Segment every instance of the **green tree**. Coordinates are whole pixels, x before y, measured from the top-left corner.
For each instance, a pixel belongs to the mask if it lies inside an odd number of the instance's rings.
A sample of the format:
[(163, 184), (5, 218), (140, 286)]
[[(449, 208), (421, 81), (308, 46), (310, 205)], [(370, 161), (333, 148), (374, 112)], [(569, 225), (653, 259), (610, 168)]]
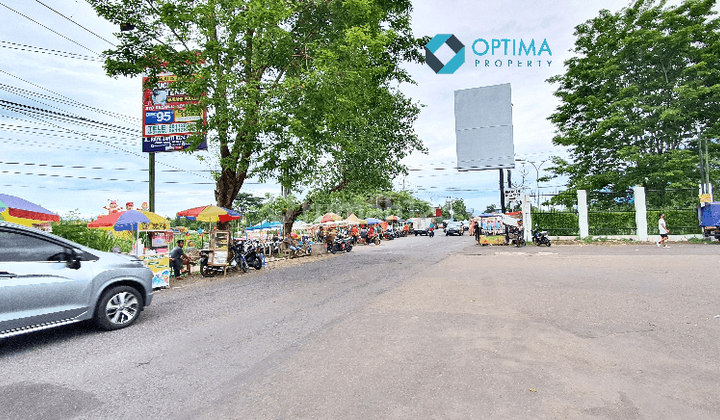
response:
[[(615, 14), (603, 9), (598, 17), (576, 27), (575, 57), (566, 61), (566, 73), (548, 80), (559, 86), (555, 94), (562, 102), (550, 118), (557, 128), (554, 144), (568, 147), (571, 157), (567, 160), (555, 157), (553, 171), (556, 176), (569, 176), (568, 189), (553, 200), (567, 205), (574, 201), (576, 189), (613, 192), (592, 197), (595, 201), (608, 201), (607, 206), (629, 200), (627, 192), (632, 186), (641, 185), (651, 189), (685, 188), (697, 186), (700, 179), (698, 171), (698, 138), (714, 139), (718, 137), (720, 110), (720, 21), (714, 17), (715, 0), (685, 0), (680, 6), (666, 7), (664, 1), (638, 0)], [(713, 179), (717, 179), (719, 148), (716, 139), (710, 143)]]
[(330, 192), (356, 187), (365, 176), (367, 188), (385, 184), (404, 169), (396, 163), (411, 150), (422, 150), (422, 145), (411, 129), (419, 109), (396, 89), (397, 83), (412, 81), (400, 65), (405, 61), (419, 61), (424, 40), (412, 37), (410, 23), (411, 2), (407, 0), (309, 0), (88, 0), (99, 15), (118, 25), (132, 24), (136, 30), (117, 34), (121, 45), (106, 52), (105, 69), (110, 76), (149, 74), (149, 85), (157, 84), (159, 73), (167, 71), (178, 76), (176, 87), (201, 100), (192, 110), (208, 109), (208, 122), (192, 140), (195, 147), (206, 137), (218, 147), (221, 170), (216, 175), (216, 201), (219, 206), (231, 207), (247, 177), (257, 175), (264, 179), (276, 179), (286, 188)]

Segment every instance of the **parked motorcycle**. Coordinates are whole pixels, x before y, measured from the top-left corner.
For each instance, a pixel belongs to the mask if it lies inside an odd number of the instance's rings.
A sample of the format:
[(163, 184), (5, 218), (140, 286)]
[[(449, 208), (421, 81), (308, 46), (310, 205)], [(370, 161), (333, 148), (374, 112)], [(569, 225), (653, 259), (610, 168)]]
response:
[(536, 246), (545, 245), (549, 248), (551, 246), (551, 242), (547, 234), (547, 231), (541, 231), (533, 230), (532, 233), (533, 233), (532, 238), (533, 242)]
[(523, 235), (524, 230), (521, 230), (514, 226), (510, 226), (509, 229), (510, 243), (514, 243), (517, 247), (524, 246), (526, 245), (526, 242), (524, 238), (524, 233)]
[(368, 234), (366, 241), (367, 244), (373, 243), (376, 245), (380, 245), (381, 241), (381, 239), (377, 232), (376, 232), (372, 235), (370, 235)]
[(209, 265), (210, 251), (208, 250), (201, 250), (200, 252), (201, 256), (199, 261), (200, 265), (200, 273), (202, 277), (211, 277), (220, 274), (225, 274), (228, 270), (233, 271), (240, 269), (244, 272), (249, 271), (249, 266), (243, 254), (242, 245), (234, 241), (230, 246), (230, 252), (229, 259), (225, 265)]
[(349, 239), (344, 237), (339, 233), (333, 242), (330, 252), (334, 254), (341, 251), (350, 252), (353, 246)]
[(262, 268), (264, 260), (264, 255), (261, 249), (260, 243), (255, 241), (248, 241), (243, 244), (240, 244), (242, 254), (246, 262), (249, 266), (259, 270)]

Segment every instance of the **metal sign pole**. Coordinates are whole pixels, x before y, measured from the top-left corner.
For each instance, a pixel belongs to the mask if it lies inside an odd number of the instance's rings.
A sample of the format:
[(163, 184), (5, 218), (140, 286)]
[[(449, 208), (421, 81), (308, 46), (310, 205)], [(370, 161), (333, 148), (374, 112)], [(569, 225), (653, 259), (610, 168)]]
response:
[(149, 212), (155, 212), (155, 153), (150, 151), (149, 156)]

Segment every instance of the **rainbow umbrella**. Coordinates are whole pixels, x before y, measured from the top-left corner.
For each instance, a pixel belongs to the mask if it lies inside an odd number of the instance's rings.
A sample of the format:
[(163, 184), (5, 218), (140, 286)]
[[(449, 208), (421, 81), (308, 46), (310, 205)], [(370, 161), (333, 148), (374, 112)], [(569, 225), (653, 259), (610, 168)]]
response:
[(204, 222), (219, 222), (224, 223), (232, 220), (236, 220), (240, 218), (241, 214), (235, 211), (228, 209), (212, 205), (208, 205), (189, 209), (177, 213), (176, 217), (184, 217), (190, 220), (196, 220)]
[(18, 218), (40, 221), (51, 221), (58, 222), (60, 219), (59, 215), (44, 208), (21, 198), (5, 194), (0, 194), (0, 202), (2, 202), (0, 208), (4, 207), (1, 211), (5, 211), (6, 208), (9, 214), (7, 215)]
[(112, 227), (115, 231), (138, 230), (140, 224), (150, 223), (152, 221), (143, 212), (136, 210), (129, 210), (127, 211), (114, 213), (104, 216), (102, 216), (92, 222), (88, 223), (88, 228), (105, 228)]

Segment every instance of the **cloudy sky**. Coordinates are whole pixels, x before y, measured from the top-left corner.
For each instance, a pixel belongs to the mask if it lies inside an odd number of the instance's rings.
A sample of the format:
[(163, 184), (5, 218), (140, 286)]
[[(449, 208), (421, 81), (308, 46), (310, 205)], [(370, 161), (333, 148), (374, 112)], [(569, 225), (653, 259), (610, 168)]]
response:
[[(22, 197), (63, 215), (75, 210), (87, 217), (103, 213), (112, 199), (122, 205), (131, 200), (137, 207), (148, 198), (148, 159), (140, 150), (141, 83), (138, 78), (112, 78), (105, 76), (98, 54), (115, 44), (113, 33), (118, 29), (96, 16), (84, 0), (0, 0), (0, 55), (0, 192)], [(450, 198), (461, 198), (478, 213), (491, 203), (499, 204), (498, 171), (460, 173), (452, 169), (456, 164), (453, 104), (454, 90), (510, 83), (512, 90), (515, 157), (541, 165), (541, 177), (551, 155), (565, 155), (563, 150), (552, 146), (553, 126), (546, 120), (558, 104), (546, 79), (561, 72), (574, 42), (573, 27), (597, 15), (600, 9), (618, 10), (628, 4), (627, 0), (580, 1), (576, 0), (438, 1), (415, 0), (412, 25), (416, 35), (454, 34), (466, 47), (466, 63), (452, 75), (437, 75), (426, 65), (407, 65), (418, 85), (401, 86), (405, 93), (424, 105), (416, 130), (429, 150), (429, 155), (413, 155), (404, 161), (412, 170), (408, 177), (396, 180), (397, 188), (407, 188), (436, 205)], [(203, 152), (204, 162), (183, 153), (157, 153), (156, 212), (168, 216), (183, 209), (213, 203), (213, 182), (209, 171), (215, 168), (212, 152)], [(538, 46), (545, 39), (553, 55), (541, 54), (542, 65), (518, 67), (475, 67), (471, 45), (477, 38), (494, 39), (534, 40)], [(244, 192), (279, 194), (278, 185), (251, 183), (242, 187)], [(549, 193), (563, 187), (558, 180), (539, 185)], [(536, 170), (527, 164), (529, 186), (535, 187)], [(439, 51), (441, 60), (453, 55)], [(76, 125), (77, 118), (84, 118), (84, 125)]]

